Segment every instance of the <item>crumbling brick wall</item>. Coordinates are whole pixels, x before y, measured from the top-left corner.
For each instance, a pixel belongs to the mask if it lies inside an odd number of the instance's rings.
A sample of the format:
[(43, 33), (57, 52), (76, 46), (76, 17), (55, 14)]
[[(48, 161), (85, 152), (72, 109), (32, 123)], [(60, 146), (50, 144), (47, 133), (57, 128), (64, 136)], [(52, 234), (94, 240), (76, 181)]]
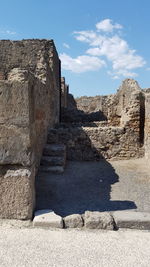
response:
[[(0, 218), (7, 218), (28, 219), (32, 217), (34, 205), (34, 181), (36, 172), (41, 158), (43, 147), (47, 138), (48, 126), (52, 127), (59, 122), (60, 110), (60, 62), (53, 41), (43, 40), (24, 40), (22, 41), (0, 41), (0, 71), (4, 74), (5, 80), (0, 80), (0, 122), (1, 126), (0, 133), (0, 203)], [(13, 187), (14, 192), (11, 191)]]

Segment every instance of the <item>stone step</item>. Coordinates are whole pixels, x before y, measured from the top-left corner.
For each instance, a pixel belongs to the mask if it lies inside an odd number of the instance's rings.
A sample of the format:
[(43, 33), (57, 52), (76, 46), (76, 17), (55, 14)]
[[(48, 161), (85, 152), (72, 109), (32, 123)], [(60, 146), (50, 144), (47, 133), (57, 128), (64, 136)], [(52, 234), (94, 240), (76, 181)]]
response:
[(48, 144), (58, 144), (58, 133), (57, 129), (50, 128), (48, 132), (47, 141)]
[(43, 150), (43, 155), (46, 156), (64, 156), (62, 157), (66, 158), (66, 146), (62, 144), (46, 144)]
[(42, 156), (41, 163), (42, 167), (43, 165), (46, 166), (64, 166), (65, 164), (65, 159), (62, 155), (62, 157), (58, 156), (60, 157), (56, 156)]
[(39, 169), (39, 171), (44, 172), (49, 172), (61, 174), (64, 172), (64, 167), (62, 166), (43, 166), (41, 165)]

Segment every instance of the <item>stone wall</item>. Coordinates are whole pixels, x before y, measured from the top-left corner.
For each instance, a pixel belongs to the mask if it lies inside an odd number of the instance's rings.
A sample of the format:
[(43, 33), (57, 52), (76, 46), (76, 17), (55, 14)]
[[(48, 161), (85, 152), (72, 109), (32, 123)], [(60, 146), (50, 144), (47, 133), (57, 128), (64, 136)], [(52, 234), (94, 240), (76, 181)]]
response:
[(91, 127), (80, 126), (74, 125), (74, 127), (70, 125), (64, 126), (54, 130), (54, 129), (50, 130), (48, 136), (48, 142), (52, 142), (63, 143), (67, 146), (67, 160), (100, 160), (104, 158), (107, 159), (129, 159), (134, 157), (137, 158), (143, 156), (143, 151), (140, 146), (136, 136), (133, 129), (128, 129), (128, 130), (123, 127), (116, 127), (103, 124), (102, 126), (92, 123)]
[[(0, 71), (4, 74), (0, 82), (0, 123), (1, 127), (0, 136), (0, 179), (1, 189), (0, 200), (1, 204), (0, 211), (0, 218), (8, 218), (27, 219), (31, 218), (34, 206), (34, 181), (36, 172), (41, 158), (43, 147), (47, 138), (48, 126), (52, 127), (59, 122), (60, 112), (60, 62), (53, 41), (43, 40), (25, 40), (21, 41), (0, 41)], [(10, 188), (14, 188), (14, 194)]]
[[(64, 122), (76, 124), (76, 126), (79, 122), (86, 123), (91, 122), (91, 127), (76, 130), (76, 137), (71, 135), (73, 135), (73, 128), (71, 131), (70, 138), (67, 142), (68, 150), (68, 158), (71, 159), (74, 157), (77, 159), (89, 159), (94, 160), (102, 157), (110, 159), (123, 159), (136, 157), (140, 157), (144, 155), (144, 131), (145, 109), (145, 95), (139, 86), (137, 82), (131, 79), (125, 79), (116, 94), (107, 96), (86, 97), (76, 98), (73, 103), (73, 98), (69, 96), (68, 101), (68, 108), (64, 112)], [(82, 135), (88, 137), (80, 142), (81, 131)], [(106, 120), (103, 126), (98, 124), (98, 122)], [(90, 148), (86, 147), (87, 141), (90, 142)], [(72, 143), (74, 147), (72, 148)]]
[(69, 85), (66, 84), (65, 79), (64, 77), (61, 77), (61, 108), (67, 108), (68, 102), (67, 104), (68, 100), (69, 88)]
[(119, 126), (121, 122), (121, 118), (124, 114), (125, 110), (129, 107), (130, 108), (129, 104), (132, 93), (137, 92), (141, 93), (141, 89), (136, 81), (132, 79), (127, 79), (123, 81), (116, 94), (112, 95), (104, 96), (86, 97), (86, 96), (78, 98), (75, 99), (76, 103), (77, 110), (79, 110), (85, 113), (85, 114), (98, 113), (99, 112), (101, 116), (97, 116), (97, 120), (103, 120), (103, 116), (104, 117), (109, 121), (110, 125), (117, 126)]
[(148, 159), (150, 159), (150, 93), (148, 94), (146, 94), (145, 109), (145, 157)]

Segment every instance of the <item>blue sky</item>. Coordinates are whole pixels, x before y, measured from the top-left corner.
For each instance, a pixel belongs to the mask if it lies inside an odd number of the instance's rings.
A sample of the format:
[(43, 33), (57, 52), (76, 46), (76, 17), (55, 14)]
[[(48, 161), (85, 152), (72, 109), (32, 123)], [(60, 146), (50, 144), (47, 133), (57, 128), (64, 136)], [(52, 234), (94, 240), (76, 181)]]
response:
[(124, 1), (118, 0), (45, 0), (28, 0), (24, 1), (16, 0), (5, 0), (1, 1), (0, 16), (0, 39), (10, 39), (14, 40), (32, 38), (39, 38), (54, 39), (59, 54), (62, 62), (62, 76), (65, 76), (67, 82), (70, 86), (70, 92), (76, 96), (87, 95), (102, 95), (115, 93), (124, 78), (133, 78), (137, 80), (142, 88), (150, 87), (150, 36), (149, 32), (150, 22), (150, 0), (128, 0)]

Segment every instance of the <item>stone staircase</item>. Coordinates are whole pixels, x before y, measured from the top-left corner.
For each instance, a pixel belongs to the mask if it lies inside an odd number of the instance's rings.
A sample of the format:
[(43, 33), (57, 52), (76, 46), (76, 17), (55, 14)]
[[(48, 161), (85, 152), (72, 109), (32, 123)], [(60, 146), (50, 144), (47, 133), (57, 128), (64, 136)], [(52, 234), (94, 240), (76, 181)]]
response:
[(59, 173), (63, 173), (64, 171), (65, 166), (66, 162), (66, 146), (63, 144), (59, 144), (51, 143), (51, 141), (48, 141), (43, 150), (43, 155), (41, 161), (40, 167), (40, 171), (48, 172)]

